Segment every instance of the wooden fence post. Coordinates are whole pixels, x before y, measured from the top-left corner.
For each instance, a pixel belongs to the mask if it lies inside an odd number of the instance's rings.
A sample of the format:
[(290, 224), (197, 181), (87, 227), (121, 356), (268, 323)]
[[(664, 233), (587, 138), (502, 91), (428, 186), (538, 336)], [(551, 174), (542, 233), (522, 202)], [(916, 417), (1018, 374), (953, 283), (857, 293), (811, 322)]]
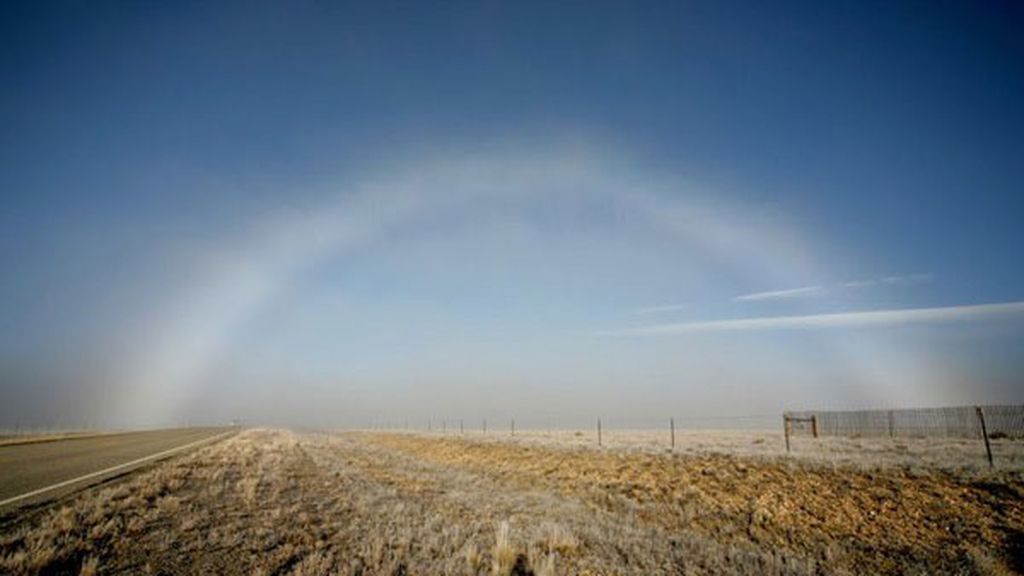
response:
[(986, 450), (988, 461), (991, 469), (994, 466), (992, 453), (991, 450), (989, 438), (987, 432), (986, 424), (984, 419), (983, 410), (980, 406), (976, 406), (975, 409), (980, 424)]
[(432, 419), (430, 418), (428, 418), (428, 432), (431, 432), (432, 430)]
[(784, 424), (784, 433), (786, 449), (787, 453), (791, 452), (790, 451), (790, 433), (791, 425), (790, 420), (788, 415), (784, 414), (783, 416)]
[(460, 435), (463, 435), (464, 433), (464, 423), (462, 419), (460, 419)]
[(670, 417), (670, 429), (671, 445), (671, 449), (674, 450), (675, 444), (675, 434), (674, 417)]
[(600, 447), (602, 444), (602, 439), (601, 420), (599, 417), (597, 420), (597, 430), (598, 446)]
[(819, 436), (818, 419), (817, 415), (812, 415), (811, 419), (812, 429), (812, 434), (814, 438), (818, 438)]
[(889, 437), (892, 438), (894, 437), (894, 411), (889, 409), (888, 414), (888, 427)]
[(443, 419), (442, 422), (442, 433), (445, 434), (446, 434), (446, 419)]
[(512, 418), (510, 423), (511, 435), (514, 436), (515, 432), (515, 423), (514, 418)]
[(487, 431), (487, 423), (486, 419), (483, 419), (482, 428), (483, 434), (486, 435)]

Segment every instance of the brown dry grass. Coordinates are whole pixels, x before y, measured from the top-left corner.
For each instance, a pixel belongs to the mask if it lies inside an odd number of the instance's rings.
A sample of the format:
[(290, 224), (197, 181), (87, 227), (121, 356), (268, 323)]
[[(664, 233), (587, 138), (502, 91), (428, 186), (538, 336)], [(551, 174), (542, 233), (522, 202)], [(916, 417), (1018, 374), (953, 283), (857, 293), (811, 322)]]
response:
[(975, 559), (982, 558), (985, 565), (999, 566), (998, 558), (1020, 570), (1020, 543), (1024, 533), (1024, 487), (1020, 474), (1012, 472), (976, 479), (943, 471), (912, 471), (904, 469), (861, 470), (796, 462), (710, 454), (683, 457), (631, 452), (567, 449), (503, 442), (482, 442), (403, 435), (375, 435), (369, 441), (437, 463), (578, 497), (610, 510), (630, 510), (642, 519), (668, 530), (694, 532), (723, 543), (753, 542), (765, 548), (821, 561), (834, 568), (844, 567), (856, 572), (901, 572), (909, 566), (919, 566), (927, 571), (971, 570)]
[[(927, 470), (941, 469), (949, 471), (985, 474), (989, 470), (984, 445), (980, 439), (883, 437), (822, 437), (814, 440), (808, 433), (795, 433), (791, 440), (793, 452), (786, 454), (784, 436), (779, 430), (676, 430), (675, 454), (690, 455), (724, 454), (748, 457), (785, 457), (812, 463), (866, 469), (912, 467)], [(517, 430), (513, 438), (506, 432), (493, 432), (485, 436), (477, 429), (462, 435), (465, 439), (534, 445), (557, 448), (597, 448), (596, 430), (536, 430)], [(603, 432), (603, 448), (621, 451), (663, 454), (670, 452), (670, 436), (667, 428), (659, 430), (644, 430), (605, 428)], [(990, 441), (997, 468), (1001, 470), (1024, 470), (1024, 441), (1009, 439), (999, 439)], [(459, 438), (457, 434), (435, 432), (424, 436), (446, 438)]]
[(917, 473), (896, 469), (870, 471), (719, 455), (678, 456), (384, 434), (301, 435), (285, 431), (253, 430), (139, 473), (122, 482), (85, 492), (43, 514), (27, 515), (1, 528), (0, 573), (428, 574), (626, 574), (1013, 573), (1021, 570), (1021, 536), (1024, 532), (1024, 488), (1018, 475), (1009, 473), (974, 479), (940, 471)]

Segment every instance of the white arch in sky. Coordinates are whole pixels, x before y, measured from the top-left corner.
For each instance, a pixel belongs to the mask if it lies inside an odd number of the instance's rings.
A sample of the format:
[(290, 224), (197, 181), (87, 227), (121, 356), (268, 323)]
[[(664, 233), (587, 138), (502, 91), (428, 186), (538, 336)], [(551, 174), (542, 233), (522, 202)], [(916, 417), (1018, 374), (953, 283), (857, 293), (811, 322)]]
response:
[[(835, 276), (832, 269), (843, 265), (784, 216), (740, 204), (669, 177), (652, 177), (644, 171), (598, 154), (573, 151), (553, 154), (464, 154), (414, 163), (336, 193), (318, 205), (267, 216), (242, 235), (229, 239), (202, 256), (202, 271), (186, 287), (157, 297), (153, 315), (127, 355), (123, 370), (117, 377), (121, 412), (141, 421), (167, 421), (176, 418), (197, 392), (200, 372), (220, 355), (238, 327), (279, 296), (295, 288), (297, 279), (327, 260), (368, 250), (419, 223), (445, 219), (473, 218), (475, 213), (523, 210), (555, 200), (573, 206), (613, 205), (648, 221), (653, 231), (701, 253), (715, 265), (707, 274), (731, 273), (748, 279), (752, 287), (807, 286)], [(864, 350), (835, 350), (836, 362), (863, 373), (865, 382), (877, 378)]]

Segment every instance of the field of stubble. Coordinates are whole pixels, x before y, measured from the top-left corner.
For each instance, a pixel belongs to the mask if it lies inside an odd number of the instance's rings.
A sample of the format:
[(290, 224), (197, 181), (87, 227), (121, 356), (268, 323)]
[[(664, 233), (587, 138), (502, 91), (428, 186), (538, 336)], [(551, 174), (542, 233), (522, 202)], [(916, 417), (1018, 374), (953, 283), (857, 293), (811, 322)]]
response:
[(0, 529), (0, 573), (437, 574), (825, 574), (916, 573), (1008, 574), (1024, 572), (1024, 483), (1019, 471), (976, 472), (900, 466), (849, 466), (807, 459), (697, 452), (669, 455), (657, 450), (602, 449), (555, 442), (508, 441), (385, 433), (303, 434), (280, 430), (251, 430), (103, 487), (94, 488), (47, 509), (7, 519)]

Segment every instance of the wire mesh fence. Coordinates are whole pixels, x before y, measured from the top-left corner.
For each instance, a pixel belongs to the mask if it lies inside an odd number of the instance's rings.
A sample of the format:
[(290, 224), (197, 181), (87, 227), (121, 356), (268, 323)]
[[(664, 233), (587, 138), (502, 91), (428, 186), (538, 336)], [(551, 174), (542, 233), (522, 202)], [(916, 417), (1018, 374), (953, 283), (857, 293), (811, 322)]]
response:
[(884, 410), (828, 411), (789, 411), (785, 413), (792, 433), (828, 436), (862, 437), (982, 439), (984, 426), (989, 439), (1007, 438), (1018, 439), (1024, 438), (1024, 405), (992, 405)]
[(802, 432), (816, 438), (823, 436), (855, 438), (867, 437), (932, 439), (961, 441), (967, 439), (981, 440), (990, 467), (994, 467), (993, 440), (1009, 439), (1016, 440), (1024, 438), (1024, 405), (990, 405), (890, 410), (825, 411), (789, 411), (784, 413), (783, 419), (786, 450), (791, 451), (791, 436)]

